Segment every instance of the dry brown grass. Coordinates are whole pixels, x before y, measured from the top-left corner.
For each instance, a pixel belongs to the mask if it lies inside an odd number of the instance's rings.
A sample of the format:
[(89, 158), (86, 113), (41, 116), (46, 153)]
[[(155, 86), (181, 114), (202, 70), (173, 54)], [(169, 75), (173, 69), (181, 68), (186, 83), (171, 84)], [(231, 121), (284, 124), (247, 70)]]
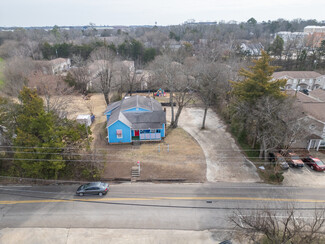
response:
[[(141, 175), (140, 180), (171, 179), (183, 179), (190, 182), (202, 182), (206, 180), (206, 164), (204, 155), (202, 150), (198, 143), (186, 132), (180, 128), (172, 130), (167, 130), (167, 137), (161, 142), (154, 142), (144, 143), (139, 146), (134, 146), (129, 144), (125, 145), (108, 145), (106, 141), (107, 132), (105, 127), (106, 123), (106, 119), (103, 113), (106, 107), (103, 94), (92, 94), (90, 100), (84, 100), (82, 96), (71, 96), (71, 102), (67, 112), (70, 119), (75, 119), (78, 114), (90, 113), (87, 103), (92, 105), (94, 113), (96, 117), (95, 122), (91, 127), (93, 134), (92, 148), (99, 150), (97, 153), (104, 154), (107, 159), (103, 176), (104, 179), (131, 178), (131, 167), (136, 165), (137, 160), (141, 162)], [(166, 97), (155, 97), (158, 101), (162, 100), (169, 101), (169, 95), (167, 92)], [(141, 95), (148, 95), (146, 94), (138, 94)], [(169, 153), (168, 149), (169, 144)]]
[(181, 128), (178, 128), (167, 132), (168, 134), (164, 141), (155, 143), (153, 142), (141, 144), (141, 146), (121, 145), (111, 145), (107, 146), (108, 150), (108, 160), (103, 178), (130, 178), (131, 167), (136, 165), (137, 160), (141, 162), (141, 175), (139, 180), (151, 180), (172, 179), (177, 180), (181, 179), (186, 181), (195, 182), (201, 182), (205, 181), (206, 171), (205, 157), (201, 148), (194, 139)]

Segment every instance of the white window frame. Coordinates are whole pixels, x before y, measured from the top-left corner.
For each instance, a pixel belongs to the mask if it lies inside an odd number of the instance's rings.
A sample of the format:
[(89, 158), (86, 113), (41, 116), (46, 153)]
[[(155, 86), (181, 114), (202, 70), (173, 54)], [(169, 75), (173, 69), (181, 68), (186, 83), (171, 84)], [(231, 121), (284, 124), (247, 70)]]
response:
[[(122, 129), (117, 129), (116, 131), (116, 135), (117, 139), (122, 139), (123, 137), (123, 133)], [(122, 133), (117, 133), (120, 131)]]

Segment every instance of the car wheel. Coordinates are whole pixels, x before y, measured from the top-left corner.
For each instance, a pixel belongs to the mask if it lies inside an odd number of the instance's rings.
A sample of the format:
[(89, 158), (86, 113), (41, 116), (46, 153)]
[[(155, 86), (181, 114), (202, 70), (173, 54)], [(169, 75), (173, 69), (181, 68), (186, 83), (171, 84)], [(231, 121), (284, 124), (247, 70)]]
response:
[(83, 193), (79, 193), (79, 196), (83, 196), (84, 194)]
[(103, 196), (103, 193), (101, 192), (99, 192), (99, 196)]
[(315, 167), (311, 166), (311, 169), (314, 170), (314, 168)]

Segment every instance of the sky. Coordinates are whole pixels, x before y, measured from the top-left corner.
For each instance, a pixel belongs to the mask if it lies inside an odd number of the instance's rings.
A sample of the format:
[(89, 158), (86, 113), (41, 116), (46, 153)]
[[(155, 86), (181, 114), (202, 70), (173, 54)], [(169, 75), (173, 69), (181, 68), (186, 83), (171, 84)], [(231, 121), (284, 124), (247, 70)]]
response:
[(197, 22), (206, 21), (246, 21), (253, 16), (259, 22), (271, 20), (275, 20), (280, 18), (291, 20), (299, 18), (304, 19), (315, 19), (319, 21), (325, 20), (325, 0), (220, 0), (121, 0), (0, 0), (0, 26), (10, 27), (11, 26), (23, 27), (36, 26), (75, 26), (86, 25), (93, 23), (98, 26), (101, 25), (154, 25), (156, 21), (158, 25), (177, 25), (193, 19)]

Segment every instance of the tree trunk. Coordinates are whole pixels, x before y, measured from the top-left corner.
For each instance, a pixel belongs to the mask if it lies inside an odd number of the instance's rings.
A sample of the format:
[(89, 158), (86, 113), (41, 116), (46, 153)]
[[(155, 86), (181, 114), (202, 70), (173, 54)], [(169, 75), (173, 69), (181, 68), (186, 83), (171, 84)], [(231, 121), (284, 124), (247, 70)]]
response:
[(257, 136), (257, 126), (256, 128), (253, 140), (252, 147), (254, 149), (256, 144)]
[(177, 128), (178, 127), (178, 123), (181, 112), (182, 112), (183, 106), (179, 106), (181, 107), (178, 107), (177, 114), (176, 112), (175, 120), (171, 125), (172, 128)]
[(205, 129), (205, 124), (206, 118), (208, 107), (209, 106), (206, 106), (204, 112), (203, 122), (202, 125), (201, 129)]
[(171, 125), (175, 124), (174, 123), (174, 110), (173, 97), (173, 93), (174, 92), (170, 91), (170, 97), (171, 111)]
[(103, 93), (105, 100), (106, 104), (109, 105), (109, 92), (103, 92)]

